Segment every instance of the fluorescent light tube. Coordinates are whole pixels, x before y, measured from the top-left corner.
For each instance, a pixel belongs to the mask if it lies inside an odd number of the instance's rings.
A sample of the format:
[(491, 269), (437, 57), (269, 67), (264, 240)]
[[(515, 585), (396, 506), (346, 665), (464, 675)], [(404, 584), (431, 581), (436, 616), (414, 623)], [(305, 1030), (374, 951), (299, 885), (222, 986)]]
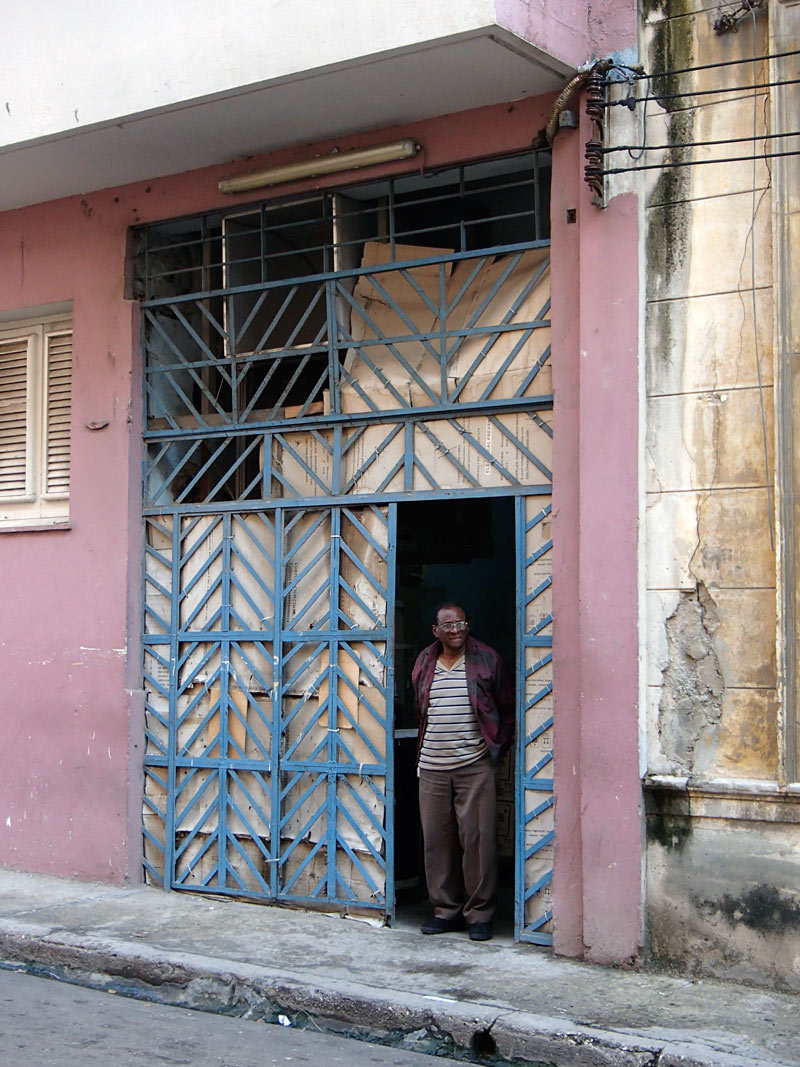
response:
[(262, 170), (220, 180), (218, 187), (221, 193), (234, 194), (302, 179), (347, 171), (413, 157), (421, 148), (412, 138), (399, 141), (320, 156), (298, 162), (270, 167)]

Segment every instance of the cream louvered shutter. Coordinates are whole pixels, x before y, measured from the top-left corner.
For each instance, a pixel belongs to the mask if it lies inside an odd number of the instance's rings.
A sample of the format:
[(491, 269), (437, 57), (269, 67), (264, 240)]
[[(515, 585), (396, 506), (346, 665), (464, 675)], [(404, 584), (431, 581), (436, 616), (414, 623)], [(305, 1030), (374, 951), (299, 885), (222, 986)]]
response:
[(0, 500), (5, 500), (24, 497), (30, 492), (29, 477), (30, 424), (28, 371), (30, 335), (0, 341)]
[(45, 460), (45, 492), (47, 496), (66, 497), (69, 491), (70, 459), (70, 421), (72, 354), (72, 332), (54, 332), (46, 335), (45, 424), (44, 456)]

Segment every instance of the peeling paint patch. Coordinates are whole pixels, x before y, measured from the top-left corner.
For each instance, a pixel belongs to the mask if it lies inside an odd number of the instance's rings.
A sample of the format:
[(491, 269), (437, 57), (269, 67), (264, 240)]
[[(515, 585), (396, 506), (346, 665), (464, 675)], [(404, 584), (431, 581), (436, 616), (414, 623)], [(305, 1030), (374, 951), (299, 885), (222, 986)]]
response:
[(714, 637), (720, 623), (716, 604), (703, 583), (699, 582), (694, 591), (682, 593), (674, 612), (666, 621), (668, 648), (667, 665), (663, 671), (663, 682), (659, 713), (658, 729), (663, 752), (677, 770), (694, 771), (699, 748), (713, 744), (722, 714), (722, 698), (724, 686), (719, 660), (714, 645)]

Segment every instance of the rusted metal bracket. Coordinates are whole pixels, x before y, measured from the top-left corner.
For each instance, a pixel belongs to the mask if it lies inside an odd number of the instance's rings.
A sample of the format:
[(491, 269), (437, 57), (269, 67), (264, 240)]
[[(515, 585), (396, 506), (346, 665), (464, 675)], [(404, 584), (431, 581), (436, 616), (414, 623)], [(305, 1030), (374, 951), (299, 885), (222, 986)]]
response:
[(712, 25), (717, 36), (727, 32), (738, 32), (739, 24), (745, 17), (765, 7), (765, 0), (741, 0), (739, 6), (732, 11), (721, 13)]

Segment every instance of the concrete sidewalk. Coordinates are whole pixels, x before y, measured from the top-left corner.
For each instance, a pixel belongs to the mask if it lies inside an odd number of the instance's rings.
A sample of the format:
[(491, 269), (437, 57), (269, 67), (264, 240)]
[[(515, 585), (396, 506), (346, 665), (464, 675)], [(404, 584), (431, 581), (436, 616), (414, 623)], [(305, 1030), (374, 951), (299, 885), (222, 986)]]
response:
[(0, 959), (5, 966), (23, 966), (61, 978), (186, 1006), (334, 1030), (406, 1047), (475, 1059), (475, 1051), (498, 1062), (519, 1060), (562, 1067), (596, 1067), (614, 1065), (657, 1067), (800, 1065), (800, 1003), (796, 996), (760, 991), (732, 984), (612, 970), (552, 957), (548, 951), (502, 939), (473, 944), (463, 932), (426, 938), (411, 927), (379, 928), (352, 919), (139, 887), (120, 888), (0, 871)]

